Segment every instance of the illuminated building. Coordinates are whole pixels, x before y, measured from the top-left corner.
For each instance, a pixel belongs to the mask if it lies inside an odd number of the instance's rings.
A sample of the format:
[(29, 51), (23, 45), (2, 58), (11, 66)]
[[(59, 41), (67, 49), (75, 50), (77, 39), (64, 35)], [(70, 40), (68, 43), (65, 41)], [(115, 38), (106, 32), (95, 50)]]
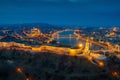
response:
[(104, 62), (100, 61), (101, 62), (98, 62), (99, 67), (103, 67), (104, 66)]
[(116, 32), (117, 31), (117, 27), (114, 27), (113, 30), (114, 31)]
[(24, 33), (29, 37), (36, 37), (40, 35), (41, 35), (41, 31), (37, 28), (33, 28), (28, 32), (30, 33)]
[(112, 36), (115, 36), (115, 32), (112, 32), (108, 35)]
[(17, 68), (17, 72), (20, 73), (22, 73), (22, 69), (21, 68)]

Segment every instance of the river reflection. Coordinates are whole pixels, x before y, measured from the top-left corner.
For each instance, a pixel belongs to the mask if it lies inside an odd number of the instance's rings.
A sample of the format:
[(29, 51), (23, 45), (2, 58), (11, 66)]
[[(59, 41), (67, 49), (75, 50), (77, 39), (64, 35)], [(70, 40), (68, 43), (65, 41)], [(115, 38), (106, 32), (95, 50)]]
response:
[[(63, 45), (67, 45), (73, 47), (77, 47), (78, 45), (78, 44), (82, 43), (82, 41), (78, 39), (76, 39), (78, 38), (74, 36), (74, 31), (66, 31), (59, 33), (59, 37), (56, 37), (55, 40), (59, 42), (59, 43)], [(70, 34), (72, 37), (70, 39)]]

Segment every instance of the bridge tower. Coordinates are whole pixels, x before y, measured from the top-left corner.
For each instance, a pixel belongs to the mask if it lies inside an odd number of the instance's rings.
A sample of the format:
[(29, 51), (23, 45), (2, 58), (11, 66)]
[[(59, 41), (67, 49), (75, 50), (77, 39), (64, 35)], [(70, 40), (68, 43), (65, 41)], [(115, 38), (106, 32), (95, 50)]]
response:
[(116, 51), (120, 52), (120, 46), (119, 45), (115, 45), (115, 47)]
[(86, 41), (84, 50), (84, 54), (89, 54), (90, 52), (89, 48), (90, 46), (89, 40), (87, 38)]

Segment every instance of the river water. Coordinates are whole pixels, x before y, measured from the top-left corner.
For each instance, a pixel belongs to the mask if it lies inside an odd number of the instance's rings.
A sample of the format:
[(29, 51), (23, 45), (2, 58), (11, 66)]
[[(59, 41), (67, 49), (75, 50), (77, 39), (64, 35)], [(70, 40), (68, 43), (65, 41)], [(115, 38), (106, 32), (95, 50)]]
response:
[[(59, 42), (60, 44), (69, 46), (73, 47), (77, 47), (78, 45), (78, 44), (82, 43), (82, 41), (78, 39), (74, 36), (74, 31), (63, 31), (65, 32), (60, 32), (59, 34), (59, 38), (56, 37), (55, 40)], [(68, 36), (72, 35), (72, 37), (71, 38)]]

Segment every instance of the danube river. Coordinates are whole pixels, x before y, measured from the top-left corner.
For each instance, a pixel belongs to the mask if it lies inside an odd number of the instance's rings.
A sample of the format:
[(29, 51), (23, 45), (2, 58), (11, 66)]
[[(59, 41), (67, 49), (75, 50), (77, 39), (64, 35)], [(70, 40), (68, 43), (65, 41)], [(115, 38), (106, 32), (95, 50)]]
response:
[(59, 36), (54, 39), (57, 41), (62, 45), (70, 46), (73, 47), (77, 47), (78, 45), (79, 44), (83, 42), (84, 41), (79, 40), (78, 38), (74, 36), (74, 31), (65, 31), (58, 33), (58, 35), (56, 36)]

